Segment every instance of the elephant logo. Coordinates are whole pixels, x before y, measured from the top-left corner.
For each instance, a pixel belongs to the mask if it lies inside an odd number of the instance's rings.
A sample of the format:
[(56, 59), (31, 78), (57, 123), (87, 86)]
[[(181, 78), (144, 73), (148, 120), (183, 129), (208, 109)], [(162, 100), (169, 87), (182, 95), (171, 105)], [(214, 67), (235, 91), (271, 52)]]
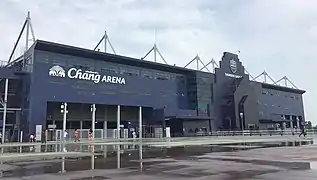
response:
[(62, 67), (58, 65), (55, 65), (49, 69), (49, 76), (61, 77), (65, 77), (65, 71)]

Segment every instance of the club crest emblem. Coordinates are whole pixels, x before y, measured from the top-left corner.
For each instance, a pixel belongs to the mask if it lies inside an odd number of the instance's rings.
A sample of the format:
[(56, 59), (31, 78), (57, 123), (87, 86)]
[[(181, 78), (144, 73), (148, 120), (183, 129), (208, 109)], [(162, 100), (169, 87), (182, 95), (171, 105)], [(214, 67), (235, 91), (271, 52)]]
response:
[(237, 71), (237, 62), (233, 59), (231, 59), (229, 63), (230, 63), (230, 69), (232, 73), (236, 73)]

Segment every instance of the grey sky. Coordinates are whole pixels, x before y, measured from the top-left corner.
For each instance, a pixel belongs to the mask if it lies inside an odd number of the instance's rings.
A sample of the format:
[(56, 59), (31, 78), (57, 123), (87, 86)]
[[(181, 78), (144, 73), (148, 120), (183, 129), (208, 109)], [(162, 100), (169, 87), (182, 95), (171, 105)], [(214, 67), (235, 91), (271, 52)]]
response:
[(247, 70), (254, 76), (258, 75), (265, 69), (274, 80), (278, 80), (285, 75), (291, 79), (298, 87), (307, 90), (304, 99), (306, 114), (306, 119), (317, 123), (317, 116), (314, 112), (314, 101), (317, 97), (317, 83), (313, 78), (315, 74), (317, 51), (317, 1), (311, 0), (194, 0), (89, 0), (0, 0), (0, 60), (7, 60), (11, 51), (28, 10), (30, 10), (36, 37), (40, 39), (93, 49), (106, 29), (118, 54), (141, 58), (150, 49), (154, 41), (154, 29), (157, 28), (157, 44), (168, 63), (183, 66), (198, 53), (203, 61), (207, 63), (212, 57), (219, 61), (224, 51), (234, 52), (240, 50), (240, 58)]

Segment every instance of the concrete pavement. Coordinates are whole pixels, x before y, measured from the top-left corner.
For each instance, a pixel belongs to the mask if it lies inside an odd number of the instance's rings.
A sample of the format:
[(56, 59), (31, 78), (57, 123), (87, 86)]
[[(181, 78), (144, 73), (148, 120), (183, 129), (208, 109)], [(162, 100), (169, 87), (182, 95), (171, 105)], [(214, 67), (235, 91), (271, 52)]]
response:
[[(10, 177), (2, 177), (3, 180), (23, 180), (27, 179), (38, 180), (81, 180), (92, 179), (103, 180), (107, 179), (124, 180), (146, 180), (151, 179), (172, 180), (211, 180), (278, 180), (282, 179), (299, 180), (310, 180), (317, 179), (317, 170), (307, 166), (304, 163), (312, 162), (316, 160), (314, 153), (317, 149), (317, 145), (270, 148), (265, 148), (245, 150), (220, 152), (214, 151), (218, 146), (197, 146), (181, 148), (177, 147), (162, 151), (158, 150), (147, 152), (143, 151), (143, 159), (140, 159), (138, 152), (126, 154), (110, 155), (105, 158), (101, 157), (74, 160), (66, 160), (65, 165), (66, 173), (60, 173), (61, 166), (61, 162), (51, 162), (41, 161), (37, 166), (36, 162), (31, 164), (25, 163), (15, 163), (11, 164)], [(91, 160), (94, 160), (94, 166), (91, 166)], [(49, 170), (43, 171), (46, 166)], [(116, 160), (121, 156), (121, 160)], [(15, 166), (16, 171), (12, 170)]]

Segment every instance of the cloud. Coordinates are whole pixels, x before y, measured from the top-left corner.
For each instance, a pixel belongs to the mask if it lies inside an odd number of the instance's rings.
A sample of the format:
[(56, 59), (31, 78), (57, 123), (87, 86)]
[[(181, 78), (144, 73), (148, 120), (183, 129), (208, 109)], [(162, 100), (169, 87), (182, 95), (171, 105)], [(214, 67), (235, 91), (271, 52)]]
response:
[(28, 10), (32, 12), (32, 20), (37, 38), (62, 43), (93, 49), (106, 29), (116, 50), (120, 54), (135, 57), (142, 57), (152, 47), (155, 37), (153, 29), (157, 29), (156, 41), (161, 52), (169, 63), (183, 66), (198, 53), (203, 61), (207, 63), (212, 57), (219, 61), (224, 50), (233, 52), (240, 50), (240, 58), (250, 73), (254, 76), (261, 73), (264, 68), (276, 80), (286, 75), (299, 87), (307, 90), (305, 97), (305, 105), (308, 119), (316, 122), (317, 117), (314, 113), (314, 101), (317, 97), (317, 85), (312, 77), (315, 73), (317, 50), (317, 1), (309, 0), (265, 0), (225, 0), (221, 1), (211, 0), (171, 0), (167, 1), (151, 0), (96, 0), (92, 1), (76, 0), (56, 0), (52, 1), (42, 0), (25, 1), (21, 0), (0, 0), (0, 32), (3, 38), (0, 44), (0, 59), (6, 60), (12, 48)]

